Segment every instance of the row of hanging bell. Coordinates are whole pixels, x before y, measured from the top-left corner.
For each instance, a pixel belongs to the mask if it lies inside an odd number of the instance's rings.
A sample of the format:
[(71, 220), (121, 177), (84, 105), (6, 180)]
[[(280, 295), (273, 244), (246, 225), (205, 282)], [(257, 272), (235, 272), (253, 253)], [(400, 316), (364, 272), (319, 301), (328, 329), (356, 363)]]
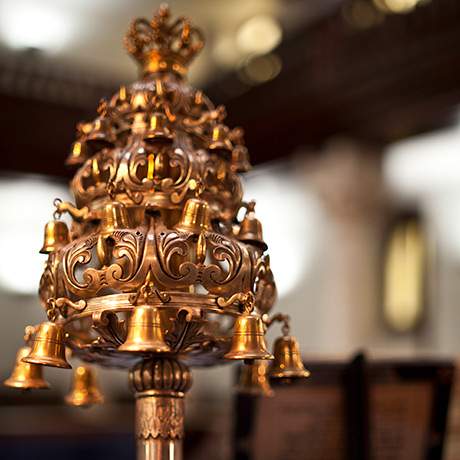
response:
[[(210, 226), (210, 212), (208, 203), (200, 198), (191, 198), (187, 200), (182, 212), (181, 218), (174, 228), (183, 231), (189, 231), (196, 234), (200, 234), (203, 231), (209, 230)], [(245, 243), (253, 245), (263, 251), (267, 250), (268, 247), (263, 238), (262, 224), (255, 216), (253, 207), (251, 207), (241, 222), (237, 236), (239, 240)]]
[(265, 339), (265, 327), (261, 318), (250, 312), (245, 312), (236, 319), (233, 330), (233, 335), (230, 349), (224, 356), (224, 358), (234, 360), (273, 360), (270, 370), (270, 376), (274, 378), (289, 378), (308, 377), (309, 373), (304, 367), (301, 359), (298, 342), (294, 337), (286, 335), (279, 338), (275, 341), (274, 348), (274, 356), (268, 351)]
[(310, 376), (310, 372), (306, 370), (302, 362), (299, 350), (299, 346), (297, 340), (291, 336), (284, 336), (277, 339), (274, 346), (274, 359), (270, 364), (266, 361), (260, 360), (254, 360), (243, 365), (240, 371), (239, 382), (237, 386), (237, 391), (241, 393), (256, 396), (273, 396), (274, 393), (270, 385), (269, 379), (287, 380), (294, 379), (306, 378)]
[(168, 120), (165, 114), (158, 112), (154, 112), (150, 118), (148, 124), (145, 121), (145, 115), (139, 111), (134, 117), (132, 124), (123, 124), (119, 126), (116, 134), (107, 118), (97, 118), (93, 123), (86, 123), (80, 127), (81, 138), (72, 145), (71, 151), (66, 161), (67, 165), (77, 165), (81, 164), (88, 158), (103, 149), (113, 147), (116, 140), (116, 136), (123, 136), (123, 134), (142, 132), (143, 136), (145, 142), (151, 144), (168, 144), (173, 142), (173, 134), (168, 125)]
[[(22, 360), (30, 354), (31, 350), (29, 346), (25, 346), (20, 348), (17, 354), (14, 368), (9, 378), (4, 381), (4, 385), (8, 387), (24, 390), (39, 389), (47, 389), (51, 386), (43, 377), (43, 369), (42, 365), (36, 364), (31, 364)], [(79, 366), (74, 372), (72, 388), (70, 394), (66, 396), (65, 400), (67, 404), (79, 407), (86, 407), (97, 404), (103, 403), (104, 399), (97, 385), (92, 369), (85, 366)]]

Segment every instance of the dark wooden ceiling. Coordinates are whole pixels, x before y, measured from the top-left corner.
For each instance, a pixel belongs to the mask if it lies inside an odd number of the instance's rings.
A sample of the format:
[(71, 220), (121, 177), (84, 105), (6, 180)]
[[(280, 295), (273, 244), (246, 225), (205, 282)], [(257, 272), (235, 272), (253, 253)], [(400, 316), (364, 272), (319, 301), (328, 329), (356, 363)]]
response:
[[(282, 157), (303, 146), (317, 146), (333, 135), (344, 135), (383, 144), (447, 124), (460, 101), (460, 3), (456, 0), (432, 0), (409, 14), (388, 16), (378, 25), (364, 29), (354, 27), (344, 20), (341, 10), (303, 29), (300, 34), (285, 41), (277, 51), (284, 65), (278, 77), (267, 83), (249, 88), (242, 87), (237, 74), (229, 74), (209, 86), (206, 91), (216, 103), (226, 103), (229, 124), (244, 126), (252, 161), (256, 164)], [(1, 170), (40, 173), (66, 177), (72, 173), (64, 167), (64, 161), (73, 138), (76, 121), (94, 118), (96, 105), (100, 97), (110, 95), (115, 89), (115, 83), (88, 78), (65, 69), (43, 68), (40, 58), (33, 55), (0, 58), (0, 150), (3, 156)]]

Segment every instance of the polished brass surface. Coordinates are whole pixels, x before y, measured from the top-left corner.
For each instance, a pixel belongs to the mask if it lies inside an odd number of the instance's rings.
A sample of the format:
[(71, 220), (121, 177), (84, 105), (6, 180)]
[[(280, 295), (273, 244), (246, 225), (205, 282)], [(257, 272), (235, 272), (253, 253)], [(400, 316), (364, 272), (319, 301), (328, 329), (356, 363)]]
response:
[(183, 231), (198, 234), (209, 229), (210, 225), (209, 214), (209, 206), (205, 201), (197, 198), (190, 198), (185, 204), (180, 221), (176, 226), (177, 229)]
[(147, 305), (142, 305), (135, 308), (132, 313), (129, 322), (126, 341), (117, 349), (121, 352), (126, 352), (143, 353), (147, 352), (156, 353), (166, 353), (172, 351), (166, 343), (164, 339), (163, 330), (161, 323), (161, 318), (158, 309)]
[[(225, 124), (226, 112), (224, 106), (215, 106), (204, 93), (191, 87), (186, 80), (187, 67), (205, 44), (201, 32), (185, 18), (171, 20), (168, 7), (162, 5), (151, 20), (138, 19), (133, 22), (126, 37), (126, 49), (141, 65), (140, 81), (122, 86), (110, 99), (100, 101), (94, 120), (79, 123), (68, 163), (79, 166), (70, 185), (76, 203), (54, 201), (54, 221), (47, 225), (43, 250), (48, 256), (39, 287), (39, 297), (49, 321), (40, 325), (31, 335), (32, 349), (25, 362), (67, 368), (65, 346), (78, 358), (98, 365), (130, 369), (130, 378), (136, 397), (139, 459), (182, 459), (181, 440), (183, 436), (183, 395), (192, 382), (188, 366), (210, 366), (232, 360), (272, 359), (265, 341), (265, 330), (273, 323), (268, 316), (276, 300), (276, 288), (261, 224), (255, 216), (254, 202), (244, 203), (240, 173), (251, 169), (242, 128), (230, 128)], [(71, 219), (70, 230), (58, 219), (65, 214)], [(82, 376), (79, 385), (92, 387)], [(86, 400), (82, 395), (68, 401)], [(244, 219), (240, 217), (241, 208), (246, 208)], [(79, 394), (76, 379), (73, 395)]]
[(274, 348), (274, 359), (270, 366), (269, 373), (270, 377), (275, 378), (304, 378), (309, 377), (310, 373), (303, 365), (300, 354), (299, 345), (296, 339), (291, 336), (282, 336), (275, 341)]
[(48, 389), (50, 386), (48, 382), (42, 377), (42, 366), (35, 364), (30, 364), (23, 361), (23, 358), (27, 357), (31, 350), (29, 346), (23, 346), (18, 351), (14, 368), (10, 377), (3, 382), (5, 386), (24, 390), (33, 389)]
[(268, 379), (267, 370), (269, 361), (263, 360), (255, 360), (255, 361), (242, 365), (240, 372), (239, 381), (237, 387), (237, 392), (254, 396), (261, 396), (270, 397), (274, 395), (274, 392), (271, 387)]
[(65, 222), (60, 221), (56, 220), (52, 220), (47, 223), (45, 227), (44, 238), (44, 243), (41, 249), (40, 248), (40, 253), (44, 254), (48, 254), (54, 252), (58, 250), (62, 247), (69, 243), (69, 233), (68, 228)]
[(43, 322), (38, 328), (33, 339), (31, 353), (22, 360), (27, 363), (62, 368), (71, 368), (70, 364), (67, 362), (65, 354), (64, 333), (61, 326), (53, 322)]
[(246, 243), (251, 244), (259, 248), (263, 251), (267, 250), (268, 246), (263, 239), (262, 223), (255, 217), (254, 207), (255, 209), (255, 203), (256, 202), (252, 201), (247, 204), (247, 211), (245, 216), (241, 223), (238, 234), (238, 239)]
[(104, 402), (104, 398), (100, 390), (99, 390), (93, 370), (88, 366), (78, 366), (74, 371), (72, 386), (71, 392), (65, 397), (66, 403), (72, 406), (81, 407), (87, 407), (98, 404), (102, 404)]
[(106, 204), (104, 208), (103, 218), (101, 226), (101, 233), (107, 234), (111, 234), (117, 230), (128, 228), (130, 227), (129, 218), (128, 212), (126, 206), (122, 203), (116, 202), (112, 202)]
[(155, 112), (150, 118), (149, 122), (149, 126), (144, 135), (144, 141), (150, 144), (155, 143), (168, 143), (172, 142), (173, 136), (171, 131), (168, 126), (168, 119), (165, 114), (159, 112)]
[(233, 336), (230, 350), (223, 358), (233, 360), (251, 360), (256, 359), (260, 360), (267, 359), (274, 359), (267, 347), (265, 340), (265, 332), (263, 323), (260, 317), (256, 316), (249, 312), (246, 312), (236, 319), (233, 331)]

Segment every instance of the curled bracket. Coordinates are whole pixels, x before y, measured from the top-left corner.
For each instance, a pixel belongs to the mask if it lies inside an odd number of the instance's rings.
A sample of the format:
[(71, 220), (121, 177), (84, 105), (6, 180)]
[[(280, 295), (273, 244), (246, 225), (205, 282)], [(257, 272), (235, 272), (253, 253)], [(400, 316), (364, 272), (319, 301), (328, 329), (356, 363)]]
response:
[(79, 313), (85, 310), (87, 303), (85, 300), (81, 299), (75, 303), (66, 297), (62, 297), (57, 299), (53, 298), (48, 299), (47, 304), (47, 308), (46, 312), (49, 320), (55, 322), (59, 314), (66, 319), (69, 315), (69, 309), (73, 310), (74, 313)]
[(245, 311), (249, 313), (253, 310), (255, 302), (255, 297), (253, 293), (249, 291), (245, 293), (241, 292), (234, 294), (230, 298), (218, 297), (216, 300), (217, 305), (222, 308), (224, 308), (237, 303), (242, 306)]
[(88, 207), (84, 207), (80, 209), (75, 206), (69, 202), (63, 202), (60, 198), (56, 198), (53, 203), (56, 209), (55, 212), (55, 217), (60, 217), (63, 213), (67, 212), (77, 221), (82, 221), (87, 220), (90, 216), (90, 212)]
[(263, 319), (264, 324), (269, 328), (272, 324), (276, 322), (280, 322), (283, 323), (282, 328), (282, 332), (284, 336), (288, 336), (290, 332), (290, 316), (286, 314), (279, 313), (272, 316), (273, 317), (268, 317), (268, 315), (263, 315), (262, 319)]

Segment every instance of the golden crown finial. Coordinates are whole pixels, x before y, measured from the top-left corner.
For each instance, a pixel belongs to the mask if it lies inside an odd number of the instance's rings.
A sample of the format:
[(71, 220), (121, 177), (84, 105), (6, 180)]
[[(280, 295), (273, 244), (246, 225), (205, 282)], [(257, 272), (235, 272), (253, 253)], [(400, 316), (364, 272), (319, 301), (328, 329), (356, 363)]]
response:
[(188, 65), (194, 57), (204, 47), (204, 38), (200, 30), (192, 26), (187, 18), (183, 17), (170, 21), (171, 14), (168, 5), (162, 4), (154, 15), (151, 22), (144, 18), (139, 18), (133, 21), (125, 38), (125, 46), (128, 51), (142, 66), (145, 74), (163, 71), (172, 71), (181, 75), (185, 74)]

